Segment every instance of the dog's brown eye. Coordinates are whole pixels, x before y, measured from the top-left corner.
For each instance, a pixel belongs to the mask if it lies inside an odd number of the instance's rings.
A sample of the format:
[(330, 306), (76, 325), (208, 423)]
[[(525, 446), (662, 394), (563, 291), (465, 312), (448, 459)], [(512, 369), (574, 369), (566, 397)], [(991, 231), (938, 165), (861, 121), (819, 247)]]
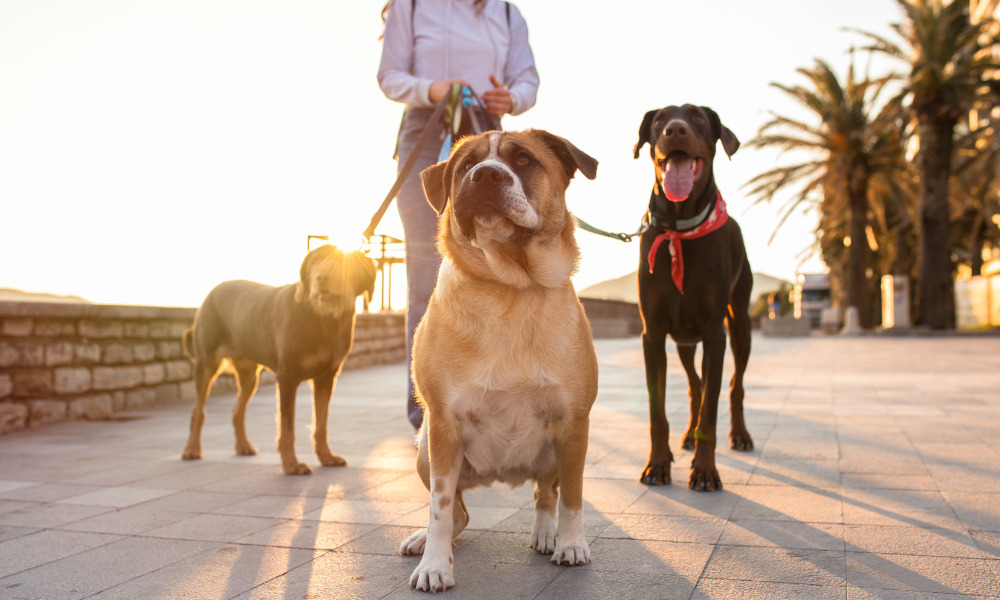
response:
[(527, 156), (522, 154), (518, 156), (516, 160), (516, 164), (523, 167), (528, 165), (531, 163), (531, 159)]
[(705, 123), (705, 119), (701, 116), (700, 115), (696, 115), (692, 118), (693, 122), (700, 125)]

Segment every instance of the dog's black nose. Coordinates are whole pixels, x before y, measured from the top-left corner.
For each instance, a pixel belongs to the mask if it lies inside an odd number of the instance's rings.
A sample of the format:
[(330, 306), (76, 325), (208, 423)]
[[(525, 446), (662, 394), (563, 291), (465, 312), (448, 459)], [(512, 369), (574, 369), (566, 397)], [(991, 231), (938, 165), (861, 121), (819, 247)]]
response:
[(511, 176), (507, 173), (498, 167), (491, 165), (479, 165), (472, 174), (471, 179), (472, 183), (500, 183)]
[(667, 125), (664, 131), (664, 135), (667, 137), (684, 137), (688, 135), (690, 131), (688, 126), (685, 122), (678, 120), (672, 120)]

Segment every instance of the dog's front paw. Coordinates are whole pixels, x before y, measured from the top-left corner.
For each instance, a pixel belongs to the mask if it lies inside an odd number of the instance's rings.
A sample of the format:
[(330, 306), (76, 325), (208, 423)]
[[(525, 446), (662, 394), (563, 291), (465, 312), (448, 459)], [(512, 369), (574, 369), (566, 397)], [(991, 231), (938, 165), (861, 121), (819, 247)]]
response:
[(433, 564), (437, 561), (430, 561), (426, 555), (411, 575), (410, 582), (410, 587), (423, 591), (437, 592), (446, 590), (455, 585), (452, 566), (452, 559), (450, 555), (446, 564)]
[(689, 480), (689, 488), (698, 491), (714, 491), (721, 490), (723, 486), (717, 470), (714, 464), (707, 467), (698, 467), (693, 462)]
[(531, 537), (531, 548), (541, 554), (552, 554), (556, 547), (556, 525), (552, 516), (545, 512), (536, 513), (536, 517)]
[(554, 563), (569, 566), (573, 566), (589, 564), (591, 560), (591, 555), (589, 546), (585, 540), (580, 541), (564, 545), (560, 545), (556, 547), (551, 560)]
[(283, 470), (286, 475), (307, 475), (311, 474), (311, 470), (309, 466), (304, 463), (292, 461), (293, 462), (283, 463)]
[(202, 450), (200, 446), (192, 446), (188, 445), (184, 450), (182, 454), (182, 459), (187, 460), (193, 460), (202, 458)]
[(400, 554), (405, 555), (419, 555), (423, 554), (426, 542), (427, 534), (427, 529), (423, 529), (408, 537), (401, 543), (400, 550)]
[(645, 467), (643, 472), (640, 478), (640, 482), (647, 485), (663, 485), (671, 483), (671, 469), (672, 455), (668, 460), (660, 462), (654, 462), (652, 457)]

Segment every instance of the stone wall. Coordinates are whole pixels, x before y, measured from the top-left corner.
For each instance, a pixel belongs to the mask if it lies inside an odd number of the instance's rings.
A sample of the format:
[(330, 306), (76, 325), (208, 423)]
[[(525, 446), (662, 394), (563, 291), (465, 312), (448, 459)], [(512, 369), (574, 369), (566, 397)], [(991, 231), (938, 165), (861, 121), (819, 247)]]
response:
[(590, 324), (594, 338), (620, 338), (641, 335), (643, 328), (640, 312), (637, 304), (622, 301), (590, 298), (580, 297)]
[[(111, 419), (116, 413), (170, 403), (195, 401), (190, 361), (182, 349), (181, 334), (192, 322), (195, 308), (32, 302), (0, 302), (0, 434), (70, 419)], [(358, 314), (353, 348), (344, 369), (405, 361), (405, 317), (399, 313)], [(630, 303), (582, 298), (595, 338), (626, 337), (641, 334), (642, 326), (637, 305)], [(230, 376), (222, 375), (213, 388), (213, 393), (231, 392), (235, 387)], [(273, 383), (273, 377), (265, 370), (261, 383)]]
[[(118, 412), (183, 401), (194, 402), (194, 389), (191, 380), (191, 362), (182, 349), (181, 334), (192, 322), (195, 310), (191, 308), (24, 302), (0, 302), (0, 433), (35, 427), (68, 419), (106, 419)], [(345, 365), (346, 369), (405, 360), (404, 317), (398, 314), (364, 314), (358, 316), (353, 350)], [(233, 390), (232, 381), (221, 378), (213, 391)]]

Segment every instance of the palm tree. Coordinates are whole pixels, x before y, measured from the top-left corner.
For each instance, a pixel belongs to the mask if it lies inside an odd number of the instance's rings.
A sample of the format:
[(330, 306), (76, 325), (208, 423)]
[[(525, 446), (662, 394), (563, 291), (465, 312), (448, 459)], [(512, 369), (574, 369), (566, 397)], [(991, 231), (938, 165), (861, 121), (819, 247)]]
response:
[(995, 127), (982, 127), (960, 136), (956, 142), (957, 158), (954, 169), (955, 175), (951, 201), (953, 214), (956, 218), (952, 233), (953, 251), (967, 259), (973, 276), (981, 274), (983, 263), (983, 248), (987, 242), (994, 246), (1000, 239), (1000, 231), (992, 226), (993, 220), (1000, 212), (1000, 172), (1000, 137)]
[[(890, 78), (856, 80), (852, 61), (843, 86), (826, 62), (816, 58), (814, 67), (796, 70), (810, 81), (810, 87), (792, 87), (771, 83), (818, 117), (818, 123), (809, 124), (786, 117), (772, 114), (773, 119), (762, 126), (757, 136), (747, 144), (752, 147), (775, 147), (783, 151), (803, 151), (808, 160), (797, 164), (776, 167), (753, 178), (745, 185), (750, 186), (749, 195), (758, 197), (757, 201), (769, 201), (778, 191), (796, 184), (802, 185), (785, 206), (778, 227), (802, 205), (819, 204), (821, 219), (818, 242), (825, 256), (840, 263), (842, 251), (831, 251), (829, 235), (844, 232), (838, 238), (841, 248), (847, 246), (845, 282), (847, 305), (857, 307), (862, 326), (869, 328), (873, 325), (869, 282), (867, 276), (869, 243), (866, 229), (871, 198), (870, 182), (876, 176), (891, 180), (891, 173), (899, 168), (901, 155), (898, 129), (892, 117), (898, 110), (898, 104), (890, 103), (879, 113), (875, 113), (875, 103)], [(841, 272), (840, 264), (830, 264), (833, 274)]]
[(920, 145), (918, 164), (920, 175), (920, 280), (918, 292), (918, 322), (936, 329), (954, 327), (954, 300), (952, 290), (953, 267), (949, 239), (949, 179), (951, 175), (956, 125), (972, 106), (978, 89), (984, 86), (991, 71), (1000, 68), (1000, 62), (989, 50), (997, 45), (993, 19), (987, 19), (972, 25), (969, 15), (969, 3), (964, 0), (897, 0), (905, 15), (907, 21), (891, 27), (905, 43), (904, 47), (874, 33), (862, 32), (871, 42), (870, 49), (906, 62), (911, 68), (906, 80), (904, 93), (909, 101), (909, 109), (916, 121)]

